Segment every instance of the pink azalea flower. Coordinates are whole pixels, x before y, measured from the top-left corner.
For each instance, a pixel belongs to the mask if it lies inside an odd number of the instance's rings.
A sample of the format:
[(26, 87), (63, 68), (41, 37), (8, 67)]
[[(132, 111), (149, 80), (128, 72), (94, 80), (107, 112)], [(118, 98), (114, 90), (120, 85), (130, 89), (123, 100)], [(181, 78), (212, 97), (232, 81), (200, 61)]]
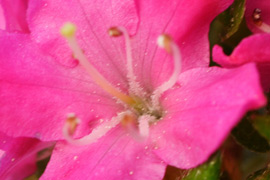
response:
[(270, 9), (269, 0), (263, 0), (257, 1), (251, 0), (247, 0), (246, 3), (246, 9), (245, 16), (247, 24), (250, 30), (255, 33), (259, 33), (266, 32), (270, 33)]
[(12, 138), (5, 135), (1, 132), (0, 141), (1, 156), (0, 159), (0, 175), (1, 179), (16, 180), (21, 180), (33, 174), (36, 170), (36, 163), (38, 159), (43, 159), (45, 154), (38, 156), (38, 152), (47, 148), (51, 147), (54, 143), (46, 142), (42, 142), (36, 139), (32, 138), (26, 138), (22, 137), (18, 138)]
[(234, 50), (232, 54), (228, 56), (223, 53), (222, 48), (218, 46), (214, 46), (213, 51), (213, 59), (219, 64), (224, 67), (230, 68), (235, 67), (251, 62), (255, 62), (260, 73), (261, 84), (266, 92), (269, 92), (270, 88), (270, 43), (269, 45), (270, 39), (270, 10), (269, 1), (265, 0), (257, 1), (247, 0), (246, 5), (246, 10), (245, 15), (248, 27), (255, 33), (261, 33), (259, 34), (253, 35), (242, 40), (238, 46)]
[(259, 71), (260, 75), (261, 83), (264, 89), (264, 91), (269, 92), (270, 88), (270, 43), (269, 45), (270, 39), (270, 35), (269, 33), (265, 33), (263, 34), (259, 34), (253, 35), (242, 40), (238, 46), (234, 49), (233, 53), (229, 56), (225, 55), (221, 47), (217, 46), (214, 46), (213, 51), (213, 57), (214, 61), (221, 65), (223, 67), (229, 68), (236, 67), (237, 67), (246, 63), (255, 62)]
[[(0, 41), (3, 48), (0, 49), (1, 81), (1, 130), (11, 136), (19, 136), (38, 137), (43, 140), (67, 140), (58, 142), (45, 173), (41, 179), (150, 179), (162, 179), (167, 164), (182, 168), (191, 168), (205, 161), (220, 145), (231, 129), (248, 110), (260, 107), (266, 103), (260, 87), (255, 66), (251, 64), (236, 69), (206, 68), (209, 59), (207, 34), (211, 20), (229, 5), (232, 1), (206, 1), (202, 0), (190, 1), (173, 0), (169, 2), (164, 0), (134, 1), (70, 1), (52, 0), (40, 1), (29, 1), (27, 15), (30, 34), (24, 34), (1, 32)], [(59, 35), (59, 28), (68, 21), (77, 25), (68, 24), (61, 30), (66, 39)], [(110, 37), (107, 31), (112, 35), (121, 37)], [(171, 38), (161, 34), (168, 33)], [(159, 48), (156, 43), (159, 36)]]

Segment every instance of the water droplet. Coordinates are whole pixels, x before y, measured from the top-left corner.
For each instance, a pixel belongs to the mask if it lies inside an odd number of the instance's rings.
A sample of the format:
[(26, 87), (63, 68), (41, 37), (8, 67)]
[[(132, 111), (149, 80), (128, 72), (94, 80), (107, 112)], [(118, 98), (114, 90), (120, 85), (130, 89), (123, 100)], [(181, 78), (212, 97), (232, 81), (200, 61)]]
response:
[(148, 148), (148, 146), (145, 146), (146, 151)]
[(130, 171), (129, 174), (132, 175), (133, 175), (133, 171)]
[(5, 140), (1, 143), (5, 144), (7, 142)]
[(78, 156), (74, 156), (73, 159), (73, 160), (77, 160), (78, 158)]
[(100, 102), (102, 100), (99, 99), (96, 101)]
[(136, 159), (140, 159), (139, 155), (138, 157), (137, 155)]
[(157, 150), (158, 148), (158, 146), (155, 146), (154, 149)]
[(15, 158), (12, 158), (11, 161), (14, 162), (15, 160)]

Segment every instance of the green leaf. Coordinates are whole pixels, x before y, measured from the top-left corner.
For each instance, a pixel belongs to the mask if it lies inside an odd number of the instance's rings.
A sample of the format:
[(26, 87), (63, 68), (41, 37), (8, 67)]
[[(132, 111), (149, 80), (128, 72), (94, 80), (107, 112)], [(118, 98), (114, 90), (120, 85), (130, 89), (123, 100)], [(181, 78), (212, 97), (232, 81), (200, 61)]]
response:
[(248, 117), (246, 117), (233, 129), (232, 134), (233, 136), (239, 144), (249, 149), (250, 150), (257, 152), (266, 152), (270, 150), (270, 146), (269, 143), (266, 138), (261, 135), (254, 127), (250, 122), (248, 119)]
[(221, 158), (220, 153), (219, 153), (208, 162), (198, 167), (191, 170), (183, 179), (184, 180), (217, 180), (219, 179), (221, 164)]
[(252, 122), (254, 126), (259, 132), (262, 136), (264, 136), (270, 143), (270, 116), (266, 116), (267, 115), (263, 116), (256, 116)]
[(270, 167), (268, 166), (269, 167), (259, 170), (247, 177), (247, 180), (269, 180), (270, 178)]
[(238, 29), (243, 19), (245, 10), (245, 0), (235, 0), (233, 4), (226, 10), (215, 18), (211, 25), (210, 36), (210, 40), (214, 41), (214, 45), (225, 40), (232, 36)]

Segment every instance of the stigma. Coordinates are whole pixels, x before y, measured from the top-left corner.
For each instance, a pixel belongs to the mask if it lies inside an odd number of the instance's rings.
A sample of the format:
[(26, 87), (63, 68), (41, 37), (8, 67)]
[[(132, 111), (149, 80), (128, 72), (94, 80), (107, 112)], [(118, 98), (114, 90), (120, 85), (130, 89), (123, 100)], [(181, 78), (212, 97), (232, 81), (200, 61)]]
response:
[(262, 18), (262, 13), (261, 9), (257, 8), (255, 9), (254, 10), (252, 15), (252, 19), (255, 25), (262, 31), (266, 33), (270, 33), (270, 25), (264, 22)]
[(79, 118), (74, 114), (68, 115), (63, 129), (64, 138), (70, 143), (76, 145), (84, 145), (93, 143), (107, 134), (112, 129), (119, 125), (126, 130), (130, 135), (139, 141), (148, 139), (151, 125), (156, 123), (161, 120), (165, 114), (161, 106), (160, 99), (163, 93), (172, 88), (176, 83), (181, 72), (181, 54), (179, 48), (170, 36), (166, 34), (163, 34), (157, 37), (157, 46), (163, 49), (173, 57), (174, 67), (173, 71), (169, 79), (163, 83), (152, 92), (150, 94), (145, 92), (143, 88), (137, 79), (133, 67), (133, 60), (131, 38), (129, 35), (127, 30), (123, 27), (110, 27), (107, 34), (113, 38), (124, 38), (126, 55), (126, 66), (127, 72), (126, 76), (129, 84), (128, 94), (122, 92), (115, 87), (99, 73), (87, 58), (76, 40), (76, 31), (77, 29), (75, 25), (71, 23), (66, 23), (62, 28), (60, 32), (67, 41), (74, 55), (78, 60), (80, 65), (86, 70), (96, 84), (100, 86), (105, 91), (122, 102), (123, 104), (123, 112), (117, 112), (117, 115), (103, 122), (94, 128), (90, 134), (78, 139), (74, 139), (73, 136), (80, 122)]

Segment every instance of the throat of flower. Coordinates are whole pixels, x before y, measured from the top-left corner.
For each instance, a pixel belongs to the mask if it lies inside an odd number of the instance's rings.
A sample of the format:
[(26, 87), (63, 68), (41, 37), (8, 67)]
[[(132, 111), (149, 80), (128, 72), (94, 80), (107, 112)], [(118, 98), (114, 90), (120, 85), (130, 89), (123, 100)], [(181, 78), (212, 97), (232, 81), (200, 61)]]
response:
[(76, 58), (79, 62), (86, 70), (90, 75), (96, 84), (97, 84), (110, 94), (128, 105), (123, 112), (118, 112), (118, 114), (110, 120), (101, 123), (93, 129), (91, 133), (79, 139), (74, 139), (73, 135), (80, 122), (78, 118), (74, 115), (69, 115), (63, 129), (64, 138), (70, 143), (76, 145), (88, 145), (95, 142), (99, 139), (104, 136), (113, 128), (121, 124), (124, 129), (127, 129), (129, 134), (138, 140), (145, 140), (149, 136), (150, 130), (150, 126), (160, 120), (161, 120), (164, 114), (159, 102), (161, 95), (175, 85), (181, 72), (181, 56), (179, 48), (173, 41), (170, 36), (164, 34), (159, 37), (157, 42), (159, 47), (165, 49), (168, 53), (172, 55), (174, 62), (174, 68), (171, 77), (150, 94), (146, 94), (140, 86), (140, 84), (136, 81), (136, 77), (133, 68), (131, 42), (130, 36), (124, 27), (114, 27), (109, 29), (109, 34), (113, 37), (124, 36), (125, 42), (127, 65), (127, 77), (129, 84), (129, 96), (123, 93), (109, 83), (94, 67), (88, 60), (79, 45), (75, 37), (76, 26), (68, 22), (61, 30), (61, 34), (65, 37)]
[(264, 32), (266, 33), (270, 33), (270, 25), (264, 22), (261, 16), (262, 16), (262, 13), (261, 9), (257, 8), (253, 11), (252, 18), (252, 19), (254, 23), (258, 28), (259, 29)]
[(94, 67), (88, 60), (84, 54), (82, 50), (78, 44), (76, 38), (75, 39), (76, 26), (71, 23), (67, 23), (62, 27), (61, 32), (62, 36), (66, 38), (66, 39), (76, 58), (79, 62), (85, 69), (90, 75), (93, 80), (97, 84), (102, 88), (113, 96), (116, 97), (123, 102), (129, 105), (131, 105), (135, 103), (134, 99), (127, 95), (121, 92), (108, 82)]

